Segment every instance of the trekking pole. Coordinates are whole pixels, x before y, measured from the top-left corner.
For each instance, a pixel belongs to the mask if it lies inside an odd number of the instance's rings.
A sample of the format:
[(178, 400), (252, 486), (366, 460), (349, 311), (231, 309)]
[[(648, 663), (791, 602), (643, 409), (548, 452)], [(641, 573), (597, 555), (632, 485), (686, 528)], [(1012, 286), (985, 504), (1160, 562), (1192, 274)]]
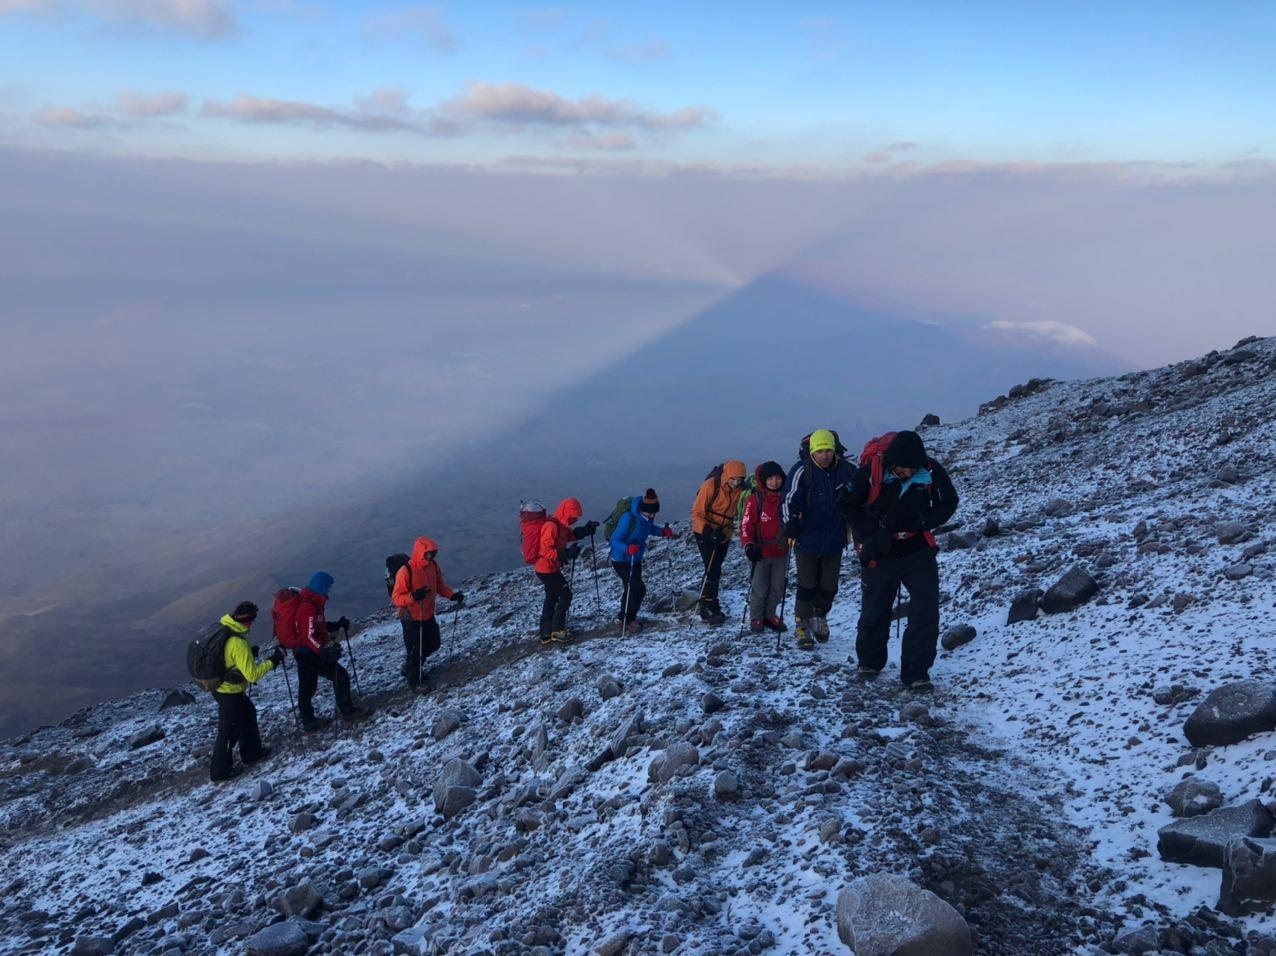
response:
[(356, 689), (361, 699), (363, 694), (359, 680), (356, 657), (353, 653), (348, 624), (347, 626), (343, 627), (347, 649), (350, 656), (351, 668), (355, 683)]
[(297, 709), (291, 686), (291, 682), (288, 675), (287, 656), (285, 652), (282, 668), (284, 673), (290, 704), (299, 732), (304, 732)]
[(894, 611), (896, 630), (896, 637), (897, 643), (900, 639), (900, 621), (901, 619), (899, 614), (902, 590), (902, 581), (897, 587), (897, 592), (895, 600)]
[(740, 629), (738, 635), (738, 639), (742, 639), (744, 635), (745, 621), (748, 614), (752, 588), (753, 580), (756, 570), (757, 562), (750, 560), (750, 570), (741, 621)]
[(454, 644), (455, 633), (458, 625), (459, 611), (462, 608), (460, 604), (454, 604), (453, 624), (449, 630), (447, 646), (445, 650), (445, 656), (451, 655), (450, 649)]
[(592, 530), (590, 534), (591, 544), (591, 558), (592, 574), (596, 597), (596, 614), (602, 611), (600, 592), (597, 575), (597, 552), (595, 538), (595, 534)]
[(630, 554), (629, 569), (622, 597), (622, 606), (621, 610), (622, 626), (622, 639), (626, 636), (627, 632), (628, 616), (628, 600), (630, 589), (630, 585), (634, 567), (634, 555)]
[[(782, 600), (780, 612), (780, 617), (783, 623), (787, 601), (787, 589), (789, 574), (790, 561), (793, 551), (793, 540), (788, 540), (788, 551), (786, 558), (782, 592)], [(781, 631), (777, 629), (776, 634), (776, 654), (780, 654), (781, 636)]]

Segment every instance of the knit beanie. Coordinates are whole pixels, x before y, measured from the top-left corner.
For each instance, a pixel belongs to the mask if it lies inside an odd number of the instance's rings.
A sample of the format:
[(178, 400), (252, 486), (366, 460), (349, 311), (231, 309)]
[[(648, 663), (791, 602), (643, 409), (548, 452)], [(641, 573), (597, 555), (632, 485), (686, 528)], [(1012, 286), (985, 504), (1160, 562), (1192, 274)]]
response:
[(258, 614), (258, 608), (255, 603), (248, 601), (238, 603), (230, 616), (235, 620), (245, 624), (253, 622)]
[(832, 451), (836, 451), (837, 442), (832, 432), (826, 429), (818, 429), (811, 434), (809, 442), (809, 449), (811, 453), (825, 450)]
[(770, 478), (775, 476), (785, 477), (786, 473), (783, 467), (778, 463), (774, 461), (765, 461), (759, 468), (759, 478), (763, 487)]
[(638, 510), (643, 513), (650, 514), (655, 514), (659, 512), (659, 499), (654, 489), (648, 487), (639, 503)]
[(888, 468), (897, 466), (914, 469), (921, 469), (927, 467), (927, 457), (923, 442), (919, 435), (912, 431), (899, 431), (891, 442), (883, 456), (883, 467)]
[(324, 597), (328, 596), (331, 587), (335, 580), (332, 575), (323, 571), (318, 571), (312, 575), (307, 585), (307, 589), (314, 593)]

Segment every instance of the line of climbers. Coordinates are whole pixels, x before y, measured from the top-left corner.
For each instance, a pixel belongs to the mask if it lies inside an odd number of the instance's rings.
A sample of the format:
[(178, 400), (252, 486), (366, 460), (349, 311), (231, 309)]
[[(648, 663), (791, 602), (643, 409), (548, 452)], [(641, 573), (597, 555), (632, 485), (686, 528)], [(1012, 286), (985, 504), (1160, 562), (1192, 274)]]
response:
[[(859, 676), (873, 680), (885, 666), (892, 609), (903, 588), (909, 592), (909, 613), (901, 649), (901, 681), (912, 690), (929, 691), (939, 632), (937, 548), (933, 531), (953, 518), (959, 499), (945, 468), (926, 453), (921, 437), (912, 431), (889, 432), (866, 443), (856, 465), (834, 430), (818, 429), (800, 440), (798, 460), (787, 473), (775, 460), (761, 463), (747, 481), (745, 463), (732, 459), (712, 469), (700, 486), (691, 509), (692, 531), (704, 568), (697, 604), (700, 619), (715, 627), (727, 619), (718, 600), (722, 570), (736, 532), (751, 568), (747, 609), (752, 633), (788, 631), (781, 610), (787, 592), (790, 557), (796, 566), (795, 637), (798, 649), (810, 650), (830, 637), (827, 619), (837, 596), (843, 552), (853, 544), (860, 564), (861, 602), (855, 649)], [(291, 650), (297, 666), (299, 724), (308, 733), (328, 723), (316, 717), (312, 702), (320, 675), (333, 684), (337, 711), (344, 720), (363, 720), (372, 709), (355, 705), (336, 634), (343, 630), (349, 640), (349, 619), (326, 623), (323, 613), (334, 578), (317, 571), (304, 589), (280, 589), (272, 613), (277, 646), (262, 663), (245, 638), (257, 614), (257, 605), (245, 601), (190, 643), (187, 667), (218, 702), (218, 730), (209, 769), (213, 781), (231, 778), (234, 747), (245, 766), (267, 757), (246, 687), (285, 663), (285, 650)], [(612, 567), (622, 586), (616, 623), (624, 634), (642, 629), (638, 611), (646, 593), (642, 565), (650, 537), (673, 538), (670, 525), (656, 526), (660, 505), (656, 491), (649, 487), (643, 494), (621, 499), (605, 523), (580, 521), (584, 511), (577, 498), (565, 498), (552, 513), (530, 501), (520, 511), (523, 556), (545, 589), (537, 634), (542, 644), (566, 640), (575, 566), (583, 540), (603, 530)], [(401, 624), (405, 655), (401, 673), (413, 691), (429, 685), (426, 659), (442, 646), (435, 597), (449, 598), (460, 609), (465, 596), (448, 585), (437, 562), (438, 544), (422, 535), (411, 553), (387, 557), (386, 587)]]

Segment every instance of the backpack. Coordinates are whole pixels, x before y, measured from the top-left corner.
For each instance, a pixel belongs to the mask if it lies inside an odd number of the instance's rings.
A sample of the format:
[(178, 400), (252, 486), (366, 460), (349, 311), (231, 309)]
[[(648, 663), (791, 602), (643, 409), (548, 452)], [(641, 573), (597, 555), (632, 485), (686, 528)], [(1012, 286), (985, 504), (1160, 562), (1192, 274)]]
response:
[(534, 501), (528, 501), (521, 504), (519, 516), (523, 559), (525, 564), (530, 565), (536, 564), (539, 558), (541, 531), (545, 522), (552, 519), (548, 517), (545, 507)]
[(388, 594), (392, 597), (394, 585), (397, 577), (398, 571), (409, 563), (409, 556), (404, 553), (396, 553), (386, 557), (385, 561), (386, 571), (386, 583)]
[[(804, 460), (809, 459), (810, 453), (810, 442), (811, 434), (809, 433), (800, 440), (799, 455), (799, 459)], [(832, 429), (829, 429), (835, 440), (835, 451), (838, 457), (845, 457), (847, 449), (841, 441), (838, 432)]]
[(189, 644), (187, 654), (187, 664), (190, 675), (203, 689), (212, 692), (224, 681), (226, 673), (225, 654), (225, 645), (232, 632), (220, 623), (216, 623), (201, 630)]
[(619, 499), (603, 525), (604, 538), (609, 542), (615, 533), (622, 517), (631, 510), (633, 500), (636, 496), (629, 496)]
[(737, 504), (736, 519), (737, 527), (742, 525), (744, 513), (748, 500), (755, 494), (759, 494), (762, 490), (755, 474), (749, 476), (742, 487), (742, 493), (739, 498)]
[(282, 647), (292, 649), (300, 646), (302, 642), (298, 639), (296, 621), (300, 603), (300, 591), (295, 588), (281, 588), (275, 594), (272, 609), (273, 633), (276, 640)]
[(869, 440), (862, 449), (859, 460), (859, 467), (869, 469), (870, 475), (870, 481), (869, 488), (865, 502), (865, 506), (871, 506), (879, 497), (884, 476), (883, 471), (883, 458), (897, 432), (891, 431)]

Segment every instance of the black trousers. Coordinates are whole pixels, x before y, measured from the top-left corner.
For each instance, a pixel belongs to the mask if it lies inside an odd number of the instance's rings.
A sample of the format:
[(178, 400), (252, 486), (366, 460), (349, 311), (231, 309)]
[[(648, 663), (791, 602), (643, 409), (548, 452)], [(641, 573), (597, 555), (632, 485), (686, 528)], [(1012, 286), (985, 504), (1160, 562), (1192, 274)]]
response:
[(622, 582), (622, 593), (619, 617), (631, 622), (635, 620), (646, 592), (645, 585), (642, 578), (642, 561), (635, 561), (632, 565), (627, 561), (622, 562), (612, 561), (613, 569)]
[(411, 620), (401, 621), (405, 651), (405, 661), (403, 672), (410, 686), (414, 688), (418, 687), (422, 678), (422, 667), (427, 657), (441, 648), (440, 628), (435, 617), (422, 622)]
[(245, 692), (233, 693), (214, 693), (218, 708), (217, 736), (213, 748), (210, 764), (210, 777), (213, 782), (229, 778), (233, 765), (233, 750), (238, 745), (241, 760), (247, 765), (261, 758), (262, 749), (255, 707)]
[(716, 544), (709, 543), (702, 535), (697, 541), (698, 546), (705, 569), (705, 575), (701, 596), (702, 600), (716, 605), (718, 601), (720, 580), (724, 563), (730, 542), (726, 540)]
[(827, 617), (838, 592), (842, 552), (831, 555), (816, 555), (795, 547), (795, 562), (797, 582), (795, 601), (795, 617), (804, 620), (814, 617)]
[(572, 590), (565, 576), (560, 571), (548, 574), (538, 572), (537, 575), (546, 591), (539, 626), (540, 636), (544, 637), (555, 631), (565, 630), (567, 616), (572, 600)]
[(333, 686), (337, 710), (342, 714), (350, 714), (354, 709), (351, 697), (349, 676), (345, 668), (338, 663), (316, 654), (304, 646), (293, 650), (298, 676), (298, 707), (303, 724), (315, 721), (313, 698), (317, 690), (318, 680), (321, 676), (330, 681)]
[(906, 683), (927, 678), (935, 659), (939, 631), (938, 586), (938, 567), (935, 553), (928, 548), (904, 557), (878, 559), (875, 566), (861, 568), (862, 606), (857, 630), (856, 651), (859, 665), (879, 670), (885, 667), (893, 606), (900, 586), (907, 590), (909, 597), (908, 622), (903, 634), (901, 653), (901, 679)]

